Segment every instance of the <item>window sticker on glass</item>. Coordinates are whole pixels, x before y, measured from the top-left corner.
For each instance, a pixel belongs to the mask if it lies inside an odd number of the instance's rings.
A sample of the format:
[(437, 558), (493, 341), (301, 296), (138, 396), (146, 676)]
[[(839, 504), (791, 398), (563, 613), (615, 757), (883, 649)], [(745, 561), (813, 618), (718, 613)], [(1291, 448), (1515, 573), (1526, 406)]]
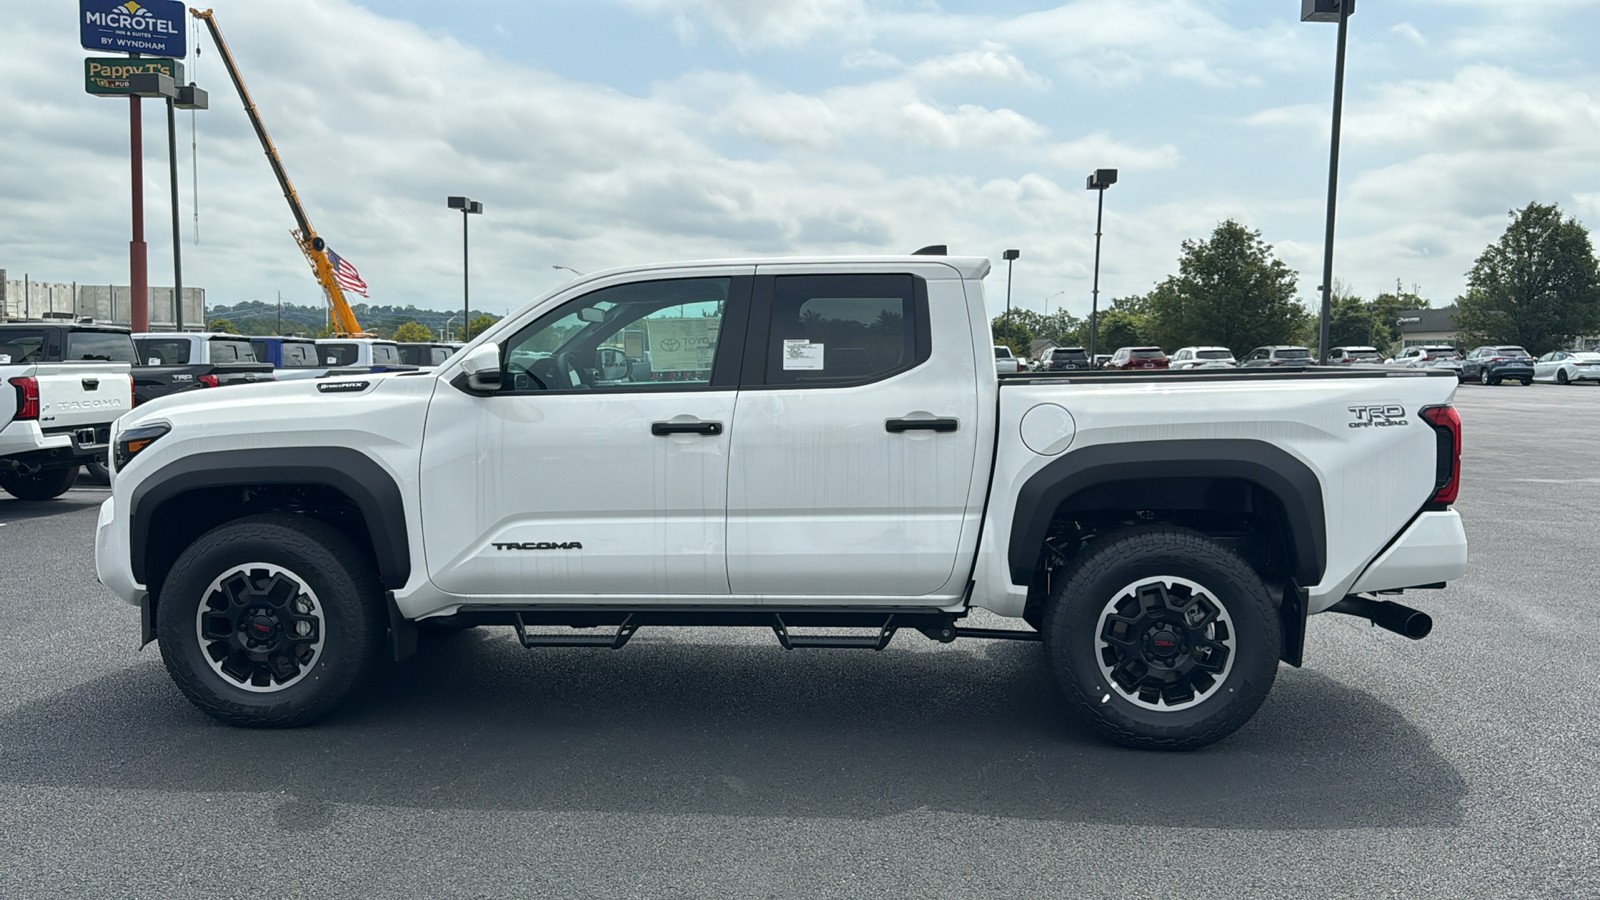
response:
[(7, 364), (11, 363), (11, 356), (8, 354), (0, 354), (0, 364)]
[(784, 339), (783, 344), (783, 370), (824, 370), (824, 345), (803, 339)]

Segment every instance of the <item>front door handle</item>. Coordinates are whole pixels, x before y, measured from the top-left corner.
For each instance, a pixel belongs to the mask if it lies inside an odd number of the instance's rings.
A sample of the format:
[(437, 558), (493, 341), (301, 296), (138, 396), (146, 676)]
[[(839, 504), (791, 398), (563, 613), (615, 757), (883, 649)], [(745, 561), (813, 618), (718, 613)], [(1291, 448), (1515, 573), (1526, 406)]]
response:
[(959, 421), (954, 418), (897, 418), (886, 420), (885, 426), (887, 431), (891, 433), (902, 433), (914, 430), (928, 430), (940, 433), (954, 432), (958, 429)]
[(723, 430), (722, 422), (710, 421), (705, 422), (653, 422), (651, 428), (652, 434), (656, 436), (666, 436), (674, 434), (696, 434), (706, 436), (713, 436), (721, 434)]

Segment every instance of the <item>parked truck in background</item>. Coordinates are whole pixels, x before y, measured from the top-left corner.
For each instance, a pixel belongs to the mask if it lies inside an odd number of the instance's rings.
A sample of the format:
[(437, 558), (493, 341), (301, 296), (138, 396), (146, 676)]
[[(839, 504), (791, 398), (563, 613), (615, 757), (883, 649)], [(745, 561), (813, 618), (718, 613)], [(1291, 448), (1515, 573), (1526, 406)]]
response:
[(85, 323), (0, 323), (0, 488), (21, 500), (43, 500), (56, 498), (74, 486), (80, 466), (105, 460), (112, 421), (133, 408), (133, 347), (125, 331)]
[(195, 332), (142, 333), (131, 336), (139, 357), (134, 372), (136, 404), (140, 404), (169, 395), (205, 388), (243, 385), (275, 380), (272, 367), (256, 360), (248, 339), (234, 334)]
[[(1375, 595), (1442, 586), (1465, 573), (1466, 540), (1455, 510), (1461, 437), (1450, 374), (1390, 368), (997, 374), (983, 283), (991, 264), (980, 258), (907, 257), (706, 262), (612, 270), (575, 280), (510, 314), (433, 372), (365, 375), (252, 387), (248, 405), (209, 391), (149, 404), (116, 423), (113, 493), (102, 507), (95, 546), (99, 579), (140, 611), (144, 640), (156, 639), (173, 681), (201, 710), (236, 726), (294, 726), (317, 720), (386, 652), (405, 656), (424, 622), (512, 627), (523, 646), (623, 647), (639, 627), (726, 625), (770, 628), (783, 648), (884, 648), (903, 630), (933, 638), (1041, 641), (1070, 706), (1112, 739), (1140, 748), (1189, 749), (1223, 738), (1253, 716), (1281, 664), (1301, 665), (1308, 615), (1345, 612), (1417, 639), (1432, 627), (1427, 615)], [(975, 608), (1017, 621), (1009, 630), (969, 627)]]

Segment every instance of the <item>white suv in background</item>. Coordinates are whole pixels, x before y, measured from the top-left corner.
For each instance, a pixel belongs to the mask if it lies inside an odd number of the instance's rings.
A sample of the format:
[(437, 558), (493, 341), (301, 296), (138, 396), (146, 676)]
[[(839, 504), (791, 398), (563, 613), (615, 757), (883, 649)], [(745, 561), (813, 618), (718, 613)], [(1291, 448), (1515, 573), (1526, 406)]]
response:
[(1174, 369), (1213, 368), (1227, 368), (1236, 367), (1237, 363), (1229, 348), (1201, 346), (1199, 347), (1186, 347), (1177, 351), (1169, 360), (1169, 368)]

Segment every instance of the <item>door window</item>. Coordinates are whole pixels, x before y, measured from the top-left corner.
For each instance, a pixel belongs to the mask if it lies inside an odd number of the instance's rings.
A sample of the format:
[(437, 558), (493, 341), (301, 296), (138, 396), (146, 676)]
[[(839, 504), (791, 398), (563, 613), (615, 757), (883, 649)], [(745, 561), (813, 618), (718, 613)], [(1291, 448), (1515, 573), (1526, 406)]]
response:
[[(926, 303), (919, 300), (917, 279), (907, 274), (868, 274), (864, 275), (803, 275), (774, 277), (765, 351), (765, 383), (770, 386), (844, 386), (871, 382), (911, 369), (929, 356), (928, 343), (918, 338), (927, 333)], [(997, 359), (1011, 354), (996, 348)]]
[(503, 358), (502, 393), (599, 391), (690, 390), (710, 387), (717, 358), (726, 355), (722, 335), (733, 278), (723, 277), (649, 281), (603, 288), (566, 303), (528, 325), (509, 340)]

